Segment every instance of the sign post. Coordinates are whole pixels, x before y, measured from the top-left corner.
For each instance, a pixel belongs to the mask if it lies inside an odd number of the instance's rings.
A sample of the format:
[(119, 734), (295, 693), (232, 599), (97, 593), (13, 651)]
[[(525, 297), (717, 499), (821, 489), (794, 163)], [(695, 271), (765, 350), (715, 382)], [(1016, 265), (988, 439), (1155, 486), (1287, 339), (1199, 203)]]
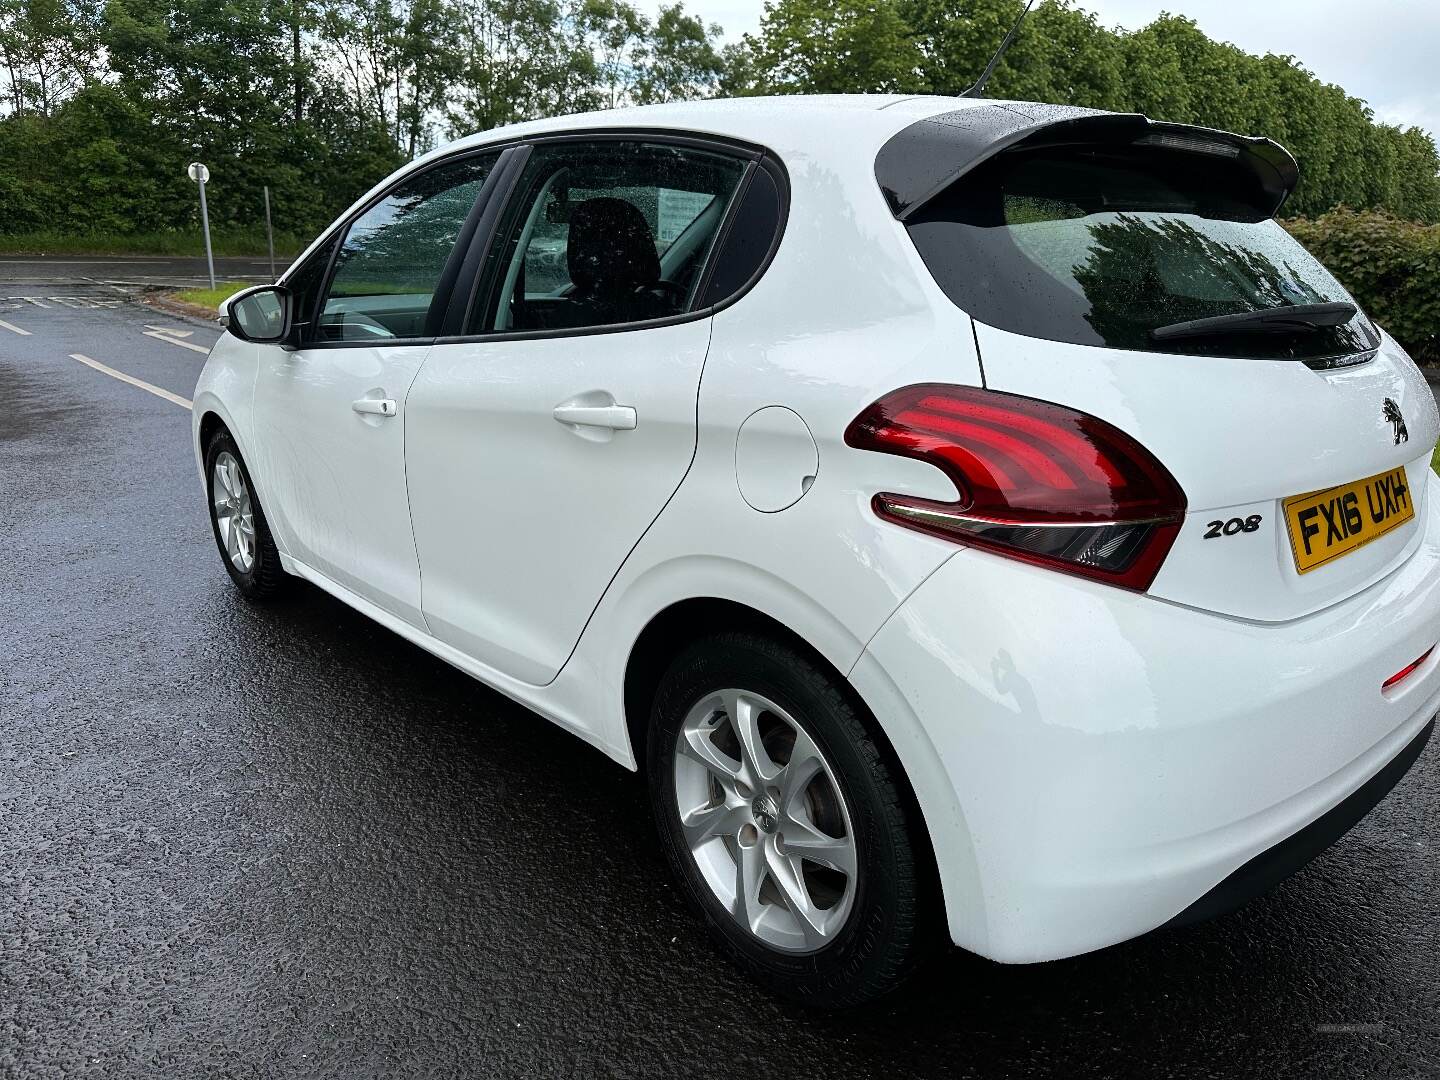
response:
[(266, 184), (263, 189), (264, 193), (264, 199), (270, 271), (272, 282), (276, 278), (272, 223), (269, 190)]
[(208, 168), (201, 162), (193, 162), (188, 166), (187, 173), (190, 179), (198, 184), (200, 205), (210, 286), (213, 291), (216, 285), (205, 191), (205, 186), (210, 176)]

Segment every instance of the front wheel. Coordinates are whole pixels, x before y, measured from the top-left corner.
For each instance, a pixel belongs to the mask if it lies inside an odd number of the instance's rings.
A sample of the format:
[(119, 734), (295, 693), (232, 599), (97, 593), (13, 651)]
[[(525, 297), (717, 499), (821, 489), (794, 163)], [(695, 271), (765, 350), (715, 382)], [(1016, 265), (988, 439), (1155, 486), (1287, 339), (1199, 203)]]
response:
[(873, 999), (897, 987), (917, 964), (928, 924), (923, 884), (913, 840), (915, 827), (900, 783), (856, 706), (835, 677), (786, 644), (738, 631), (705, 639), (685, 650), (662, 679), (652, 714), (648, 751), (651, 797), (666, 856), (720, 945), (744, 970), (782, 996), (818, 1007), (845, 1007)]
[(212, 530), (227, 572), (241, 593), (251, 599), (262, 599), (280, 592), (288, 581), (252, 482), (232, 436), (222, 428), (211, 438), (206, 448), (205, 467)]

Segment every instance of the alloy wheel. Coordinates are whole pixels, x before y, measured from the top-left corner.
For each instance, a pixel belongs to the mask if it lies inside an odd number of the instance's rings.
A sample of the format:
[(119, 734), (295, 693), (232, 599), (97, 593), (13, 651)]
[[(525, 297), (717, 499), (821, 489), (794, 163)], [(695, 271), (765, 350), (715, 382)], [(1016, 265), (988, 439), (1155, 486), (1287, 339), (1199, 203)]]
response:
[(683, 839), (710, 890), (733, 918), (764, 944), (786, 952), (809, 953), (825, 947), (841, 931), (854, 903), (859, 867), (849, 811), (832, 769), (814, 741), (794, 717), (764, 696), (738, 689), (726, 689), (703, 698), (688, 712), (677, 737), (674, 765), (675, 795)]
[(229, 451), (222, 451), (216, 458), (213, 468), (212, 483), (212, 506), (216, 524), (226, 556), (237, 571), (248, 574), (254, 566), (256, 557), (256, 537), (253, 501), (238, 461)]

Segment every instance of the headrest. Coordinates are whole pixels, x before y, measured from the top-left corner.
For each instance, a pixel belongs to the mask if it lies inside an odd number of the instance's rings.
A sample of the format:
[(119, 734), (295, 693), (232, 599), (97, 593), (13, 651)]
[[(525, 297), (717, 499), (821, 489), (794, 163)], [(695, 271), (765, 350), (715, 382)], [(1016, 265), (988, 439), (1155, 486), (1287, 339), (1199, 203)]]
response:
[(613, 294), (632, 291), (638, 287), (654, 285), (660, 278), (660, 265), (651, 231), (641, 211), (627, 200), (614, 197), (597, 197), (580, 202), (571, 212), (567, 248), (567, 261), (570, 278), (581, 295)]

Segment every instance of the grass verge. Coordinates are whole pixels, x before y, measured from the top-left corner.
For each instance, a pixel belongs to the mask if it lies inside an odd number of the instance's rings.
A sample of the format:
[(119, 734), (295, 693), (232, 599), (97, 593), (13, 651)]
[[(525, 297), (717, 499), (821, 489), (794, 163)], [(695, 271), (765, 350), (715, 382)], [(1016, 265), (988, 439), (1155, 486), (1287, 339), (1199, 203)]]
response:
[(170, 294), (178, 301), (214, 311), (222, 301), (240, 290), (254, 286), (255, 282), (221, 282), (213, 289), (198, 289), (181, 291)]

